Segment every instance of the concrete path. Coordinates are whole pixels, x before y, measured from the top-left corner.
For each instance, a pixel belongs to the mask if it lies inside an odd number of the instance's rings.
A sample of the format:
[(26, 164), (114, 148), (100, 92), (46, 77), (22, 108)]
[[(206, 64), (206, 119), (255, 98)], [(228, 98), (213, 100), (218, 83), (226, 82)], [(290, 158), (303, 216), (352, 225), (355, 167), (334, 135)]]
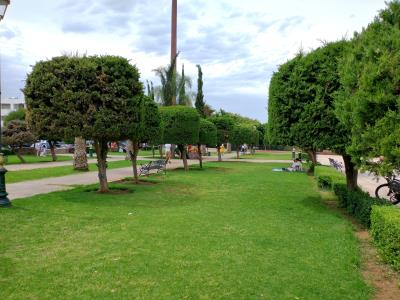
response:
[[(368, 172), (363, 173), (359, 172), (358, 177), (358, 184), (361, 189), (368, 193), (372, 196), (375, 196), (375, 190), (377, 186), (386, 182), (385, 178), (381, 177), (376, 177), (375, 175)], [(322, 165), (326, 165), (328, 166), (330, 165), (329, 160), (329, 158), (332, 158), (340, 162), (344, 165), (343, 161), (342, 156), (336, 155), (331, 155), (319, 154), (318, 156), (317, 154), (317, 159)]]
[[(11, 200), (33, 196), (35, 195), (48, 193), (56, 191), (73, 189), (77, 185), (86, 185), (98, 183), (98, 171), (86, 172), (81, 174), (77, 174), (59, 177), (47, 178), (37, 180), (20, 182), (7, 185), (8, 198)], [(107, 171), (107, 177), (109, 182), (121, 180), (127, 177), (132, 177), (132, 170), (131, 166), (126, 168), (111, 169)], [(170, 164), (167, 165), (167, 170), (175, 169), (183, 166), (182, 160), (172, 160)], [(199, 162), (195, 160), (188, 160), (189, 165), (197, 164)]]
[[(47, 162), (37, 163), (21, 164), (17, 164), (5, 165), (5, 168), (9, 171), (31, 170), (35, 169), (48, 168), (64, 166), (70, 166), (74, 165), (72, 160), (70, 161), (65, 161)], [(126, 158), (123, 156), (110, 156), (107, 161), (116, 161), (123, 160)], [(97, 163), (97, 159), (88, 159), (88, 163)]]

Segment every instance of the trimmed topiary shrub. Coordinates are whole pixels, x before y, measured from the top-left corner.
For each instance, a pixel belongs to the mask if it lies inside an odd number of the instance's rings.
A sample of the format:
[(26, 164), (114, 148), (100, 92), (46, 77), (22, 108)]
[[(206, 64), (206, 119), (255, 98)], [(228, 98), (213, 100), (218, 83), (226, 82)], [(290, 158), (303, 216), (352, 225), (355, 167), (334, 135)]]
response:
[(359, 223), (368, 228), (370, 227), (371, 223), (371, 212), (372, 206), (377, 205), (377, 206), (388, 205), (384, 200), (379, 199), (371, 197), (369, 194), (358, 189), (353, 191), (348, 190), (345, 184), (334, 185), (334, 191), (338, 198), (339, 202), (339, 206), (347, 209), (348, 213), (352, 215)]
[(348, 207), (347, 206), (348, 189), (346, 184), (335, 184), (333, 188), (333, 190), (335, 194), (338, 198), (339, 203), (339, 207), (344, 208)]
[(194, 108), (183, 106), (170, 106), (166, 107), (161, 107), (160, 109), (161, 121), (163, 129), (163, 139), (165, 143), (176, 144), (181, 151), (185, 170), (188, 170), (188, 166), (186, 156), (186, 145), (191, 144), (193, 145), (198, 143), (199, 139), (200, 118), (196, 109)]
[(375, 206), (372, 208), (371, 219), (371, 232), (374, 242), (377, 247), (380, 254), (383, 260), (387, 263), (391, 265), (398, 271), (400, 270), (400, 210), (392, 206), (378, 207), (380, 206)]

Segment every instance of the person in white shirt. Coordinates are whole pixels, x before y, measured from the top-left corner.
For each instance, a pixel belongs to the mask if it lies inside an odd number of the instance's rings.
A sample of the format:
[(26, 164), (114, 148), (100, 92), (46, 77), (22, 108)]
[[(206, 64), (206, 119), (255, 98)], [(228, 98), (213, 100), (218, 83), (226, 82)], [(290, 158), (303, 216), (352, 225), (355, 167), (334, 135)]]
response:
[(165, 144), (166, 159), (166, 163), (170, 163), (170, 160), (172, 156), (171, 149), (172, 145), (170, 144)]

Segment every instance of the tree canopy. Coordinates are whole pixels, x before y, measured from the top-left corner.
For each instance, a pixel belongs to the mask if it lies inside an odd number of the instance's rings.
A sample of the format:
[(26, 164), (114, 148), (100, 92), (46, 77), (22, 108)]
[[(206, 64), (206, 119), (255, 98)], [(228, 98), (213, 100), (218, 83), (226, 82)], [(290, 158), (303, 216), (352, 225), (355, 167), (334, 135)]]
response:
[(179, 146), (181, 152), (185, 170), (188, 170), (188, 166), (186, 158), (186, 145), (191, 144), (197, 144), (199, 139), (199, 134), (200, 118), (195, 108), (183, 106), (170, 106), (166, 107), (161, 107), (160, 110), (161, 120), (163, 128), (163, 141), (166, 143), (175, 144)]
[(15, 152), (23, 164), (25, 161), (21, 155), (20, 151), (24, 144), (30, 144), (35, 141), (35, 137), (32, 133), (28, 128), (26, 122), (21, 120), (12, 120), (7, 124), (2, 133), (3, 137), (3, 143), (9, 146)]
[(56, 130), (61, 130), (62, 136), (72, 138), (78, 136), (88, 139), (93, 140), (97, 155), (99, 172), (100, 192), (108, 192), (108, 186), (106, 172), (107, 143), (125, 138), (131, 125), (130, 118), (138, 109), (136, 97), (143, 94), (143, 87), (139, 80), (139, 73), (136, 67), (131, 65), (127, 60), (121, 57), (111, 56), (73, 57), (61, 56), (48, 61), (41, 61), (34, 66), (32, 72), (28, 76), (25, 91), (28, 107), (28, 115), (35, 116), (35, 112), (45, 110), (52, 114), (52, 124)]
[(199, 136), (199, 144), (208, 146), (213, 147), (215, 147), (217, 143), (217, 129), (215, 125), (211, 122), (205, 119), (200, 119)]
[[(400, 74), (399, 66), (400, 62), (400, 1), (394, 1), (389, 3), (387, 8), (381, 11), (378, 17), (366, 28), (360, 33), (356, 33), (351, 42), (347, 52), (340, 65), (341, 83), (343, 87), (337, 97), (337, 115), (346, 126), (351, 129), (352, 142), (348, 150), (358, 164), (364, 168), (384, 175), (394, 170), (400, 170), (400, 86), (399, 82)], [(381, 157), (378, 163), (373, 163), (373, 158)]]
[(26, 115), (26, 110), (25, 108), (21, 108), (15, 111), (10, 112), (4, 119), (4, 126), (8, 126), (7, 125), (10, 121), (15, 120), (25, 121)]

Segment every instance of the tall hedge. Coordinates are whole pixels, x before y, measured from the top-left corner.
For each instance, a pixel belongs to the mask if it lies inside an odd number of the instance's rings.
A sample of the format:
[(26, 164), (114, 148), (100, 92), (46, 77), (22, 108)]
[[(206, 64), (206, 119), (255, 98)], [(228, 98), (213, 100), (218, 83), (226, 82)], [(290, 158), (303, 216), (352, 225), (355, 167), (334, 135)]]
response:
[(181, 151), (185, 170), (188, 170), (188, 166), (186, 158), (186, 146), (189, 144), (197, 144), (199, 140), (200, 117), (196, 109), (194, 108), (182, 106), (171, 106), (160, 108), (160, 112), (163, 129), (163, 141), (166, 143), (174, 144), (178, 145)]
[[(347, 54), (341, 62), (340, 67), (341, 81), (343, 88), (338, 95), (337, 104), (337, 115), (351, 130), (352, 142), (348, 150), (352, 155), (357, 163), (364, 168), (384, 175), (395, 170), (400, 170), (400, 103), (399, 99), (400, 91), (399, 79), (400, 75), (400, 21), (400, 1), (389, 2), (386, 9), (382, 10), (372, 23), (360, 32), (355, 34), (350, 44)], [(382, 157), (379, 162), (373, 164), (371, 158)]]
[(374, 242), (378, 249), (382, 257), (385, 261), (393, 266), (396, 270), (400, 271), (400, 210), (392, 206), (383, 206), (385, 207), (374, 206), (372, 210), (371, 217), (371, 231)]

